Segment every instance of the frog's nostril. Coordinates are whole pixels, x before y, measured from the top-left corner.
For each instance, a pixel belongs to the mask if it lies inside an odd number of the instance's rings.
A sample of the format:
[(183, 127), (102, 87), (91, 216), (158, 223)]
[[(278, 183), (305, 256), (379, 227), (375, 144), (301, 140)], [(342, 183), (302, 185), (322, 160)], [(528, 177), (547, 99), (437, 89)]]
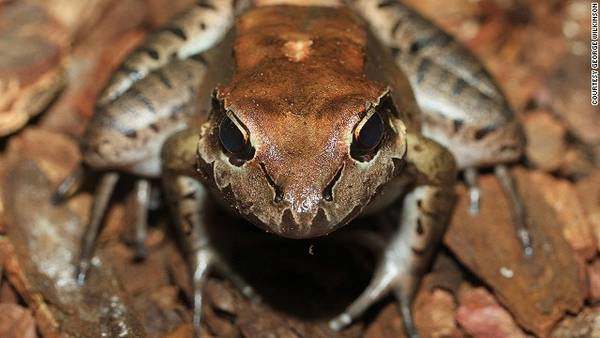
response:
[(322, 195), (324, 200), (329, 202), (333, 201), (333, 189), (341, 177), (344, 166), (343, 164), (338, 170), (332, 179), (323, 191)]
[(260, 166), (264, 174), (266, 179), (270, 186), (274, 189), (274, 193), (273, 202), (275, 203), (279, 203), (283, 201), (283, 192), (280, 186), (278, 186), (268, 172), (266, 167), (264, 163), (260, 162)]

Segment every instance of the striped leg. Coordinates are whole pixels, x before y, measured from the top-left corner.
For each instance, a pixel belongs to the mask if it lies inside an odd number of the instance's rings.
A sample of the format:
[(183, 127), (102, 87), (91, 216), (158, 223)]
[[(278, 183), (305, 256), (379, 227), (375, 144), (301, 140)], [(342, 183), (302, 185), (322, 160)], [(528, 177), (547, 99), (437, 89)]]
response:
[(531, 236), (527, 227), (527, 216), (523, 201), (517, 189), (516, 184), (511, 176), (507, 167), (503, 165), (499, 165), (495, 167), (495, 174), (501, 185), (505, 194), (509, 201), (513, 223), (515, 224), (517, 235), (522, 244), (524, 249), (523, 253), (525, 257), (531, 257), (534, 252)]
[(146, 256), (145, 240), (147, 235), (147, 219), (151, 195), (151, 184), (149, 180), (145, 179), (138, 179), (135, 183), (134, 191), (131, 193), (128, 208), (133, 216), (133, 225), (131, 228), (132, 240), (135, 250), (135, 258), (138, 260), (144, 259)]
[(470, 213), (475, 215), (479, 206), (479, 191), (475, 182), (476, 168), (498, 165), (496, 172), (510, 201), (517, 234), (522, 243), (525, 257), (533, 254), (530, 235), (525, 225), (520, 199), (509, 176), (504, 174), (502, 164), (518, 161), (523, 154), (525, 142), (523, 132), (507, 99), (493, 78), (480, 61), (463, 45), (416, 11), (398, 0), (354, 0), (349, 3), (368, 22), (377, 38), (387, 47), (393, 56), (396, 64), (407, 76), (423, 115), (422, 133), (450, 149), (458, 162), (459, 168), (466, 170), (465, 177), (471, 196)]
[(214, 46), (222, 39), (233, 24), (236, 1), (232, 0), (197, 0), (192, 6), (178, 16), (167, 26), (151, 34), (145, 42), (128, 56), (114, 75), (98, 101), (98, 105), (102, 106), (113, 101), (127, 91), (134, 84), (144, 78), (153, 71), (162, 67), (175, 60), (183, 60), (203, 52)]
[[(113, 76), (98, 100), (96, 110), (82, 139), (82, 154), (87, 167), (94, 169), (124, 170), (130, 173), (147, 177), (158, 177), (160, 173), (159, 153), (164, 140), (173, 133), (184, 128), (190, 115), (196, 114), (199, 86), (205, 80), (206, 60), (199, 54), (217, 44), (233, 25), (235, 0), (198, 0), (190, 8), (175, 19), (165, 28), (151, 34), (144, 44), (130, 54)], [(103, 177), (96, 194), (92, 209), (92, 216), (84, 235), (77, 275), (79, 283), (83, 283), (89, 268), (98, 231), (112, 192), (118, 178), (117, 172), (111, 172)], [(137, 200), (135, 204), (137, 255), (144, 256), (143, 239), (145, 235), (148, 184), (141, 180), (136, 187)], [(54, 202), (59, 202), (69, 195), (83, 178), (83, 172), (80, 167), (60, 185), (53, 197)]]
[(110, 172), (103, 175), (94, 195), (90, 219), (85, 230), (82, 240), (80, 256), (76, 273), (77, 280), (79, 284), (84, 284), (89, 270), (91, 266), (91, 260), (93, 256), (95, 246), (100, 227), (110, 200), (111, 195), (118, 180), (119, 176), (116, 172)]

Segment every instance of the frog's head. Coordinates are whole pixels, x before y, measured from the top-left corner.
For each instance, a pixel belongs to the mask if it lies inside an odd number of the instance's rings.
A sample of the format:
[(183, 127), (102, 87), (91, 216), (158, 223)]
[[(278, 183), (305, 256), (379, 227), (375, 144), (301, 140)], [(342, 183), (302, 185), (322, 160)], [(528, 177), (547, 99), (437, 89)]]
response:
[(348, 93), (331, 99), (310, 104), (310, 109), (302, 109), (305, 105), (292, 99), (270, 98), (254, 96), (234, 96), (235, 92), (217, 91), (211, 116), (202, 127), (198, 150), (198, 167), (206, 184), (211, 186), (240, 214), (267, 231), (286, 237), (303, 238), (324, 235), (347, 223), (360, 213), (380, 191), (400, 170), (406, 147), (406, 133), (405, 128), (388, 93), (384, 90), (375, 96), (368, 97), (360, 93)]
[[(214, 91), (212, 114), (202, 126), (198, 149), (198, 168), (204, 182), (240, 214), (265, 230), (285, 237), (304, 238), (327, 234), (351, 221), (380, 193), (383, 187), (401, 170), (406, 147), (406, 129), (387, 87), (368, 79), (363, 72), (363, 54), (359, 52), (362, 41), (346, 41), (361, 38), (362, 31), (349, 33), (344, 29), (339, 32), (345, 36), (315, 36), (291, 34), (291, 40), (282, 40), (281, 36), (249, 41), (237, 40), (235, 53), (237, 64), (236, 73), (228, 85), (219, 87)], [(317, 48), (329, 43), (336, 48)]]

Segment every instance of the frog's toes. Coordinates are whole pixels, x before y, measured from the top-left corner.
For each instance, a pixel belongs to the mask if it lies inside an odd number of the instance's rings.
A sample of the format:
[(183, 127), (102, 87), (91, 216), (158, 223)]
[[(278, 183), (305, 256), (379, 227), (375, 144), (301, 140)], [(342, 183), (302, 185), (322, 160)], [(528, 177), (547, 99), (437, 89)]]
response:
[(232, 282), (237, 289), (248, 299), (252, 302), (256, 304), (262, 302), (262, 298), (260, 296), (252, 286), (226, 262), (215, 255), (214, 264), (215, 269), (224, 277)]
[(361, 316), (367, 309), (390, 292), (391, 283), (394, 278), (394, 272), (390, 269), (384, 267), (379, 267), (374, 277), (363, 293), (348, 306), (344, 312), (329, 322), (330, 328), (336, 331), (340, 330), (349, 325), (357, 318)]
[(477, 169), (473, 168), (467, 168), (464, 173), (465, 183), (467, 186), (469, 194), (469, 215), (478, 215), (480, 210), (480, 189), (478, 185), (478, 174)]
[(85, 171), (84, 167), (80, 164), (60, 183), (52, 195), (51, 199), (52, 205), (58, 205), (65, 201), (68, 197), (76, 192), (80, 186), (85, 177)]
[(78, 262), (76, 276), (77, 280), (80, 285), (84, 284), (88, 272), (91, 265), (91, 260), (93, 256), (96, 241), (100, 228), (102, 220), (106, 212), (112, 193), (119, 178), (119, 174), (115, 172), (108, 172), (103, 175), (97, 187), (95, 192), (92, 206), (90, 219), (87, 225), (82, 238), (80, 257)]
[(472, 215), (478, 215), (480, 211), (480, 191), (478, 187), (470, 187), (469, 190), (469, 214)]
[(132, 240), (135, 251), (135, 259), (139, 261), (145, 259), (147, 250), (146, 249), (145, 242), (147, 235), (147, 216), (151, 198), (151, 184), (149, 180), (145, 179), (136, 179), (134, 190), (130, 196), (129, 206), (130, 212), (134, 215), (133, 220), (133, 225), (131, 229), (132, 235)]
[(528, 228), (527, 219), (527, 211), (521, 196), (518, 190), (517, 185), (510, 173), (509, 169), (504, 165), (496, 165), (494, 172), (509, 202), (510, 210), (513, 222), (516, 228), (516, 234), (522, 245), (523, 249), (523, 255), (526, 257), (530, 257), (534, 254), (532, 239)]
[(203, 298), (204, 292), (210, 271), (214, 269), (225, 278), (231, 281), (240, 292), (254, 303), (258, 303), (262, 300), (253, 287), (244, 280), (225, 260), (221, 259), (214, 249), (205, 243), (190, 257), (190, 264), (192, 276), (193, 294), (193, 324), (197, 337), (200, 337), (202, 316)]
[(383, 264), (378, 270), (370, 284), (359, 297), (348, 306), (345, 311), (329, 322), (330, 328), (336, 332), (348, 326), (359, 317), (375, 303), (391, 292), (395, 295), (400, 304), (400, 308), (407, 337), (412, 338), (418, 338), (419, 336), (413, 322), (412, 317), (411, 306), (414, 295), (414, 286), (417, 280), (413, 277), (408, 277), (391, 264)]

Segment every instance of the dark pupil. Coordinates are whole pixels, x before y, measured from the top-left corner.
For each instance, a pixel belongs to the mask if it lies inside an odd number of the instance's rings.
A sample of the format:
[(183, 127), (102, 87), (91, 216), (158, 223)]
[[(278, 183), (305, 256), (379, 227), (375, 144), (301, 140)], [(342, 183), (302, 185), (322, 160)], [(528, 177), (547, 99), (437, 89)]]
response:
[(244, 136), (240, 130), (235, 124), (229, 117), (225, 117), (220, 124), (219, 129), (219, 137), (221, 142), (223, 146), (228, 152), (238, 154), (244, 151), (246, 141)]
[(370, 150), (378, 146), (382, 139), (384, 130), (384, 125), (382, 120), (378, 113), (374, 113), (369, 119), (362, 127), (356, 140), (361, 148), (365, 150)]

